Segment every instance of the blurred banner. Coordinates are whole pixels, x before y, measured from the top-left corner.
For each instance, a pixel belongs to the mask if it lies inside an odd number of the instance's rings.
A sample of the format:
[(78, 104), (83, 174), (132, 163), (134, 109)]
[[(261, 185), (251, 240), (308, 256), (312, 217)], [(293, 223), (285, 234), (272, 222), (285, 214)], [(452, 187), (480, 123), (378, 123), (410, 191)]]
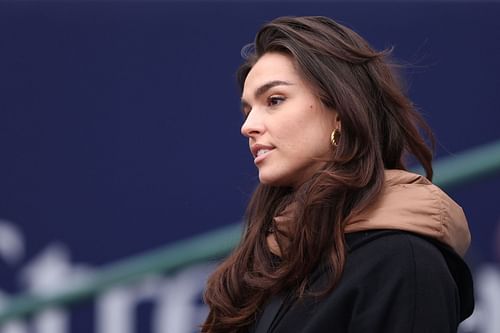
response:
[[(223, 2), (101, 1), (4, 1), (0, 5), (0, 309), (7, 307), (11, 298), (26, 292), (41, 295), (67, 288), (113, 262), (160, 247), (165, 244), (240, 221), (257, 179), (246, 141), (239, 133), (242, 122), (238, 89), (234, 73), (241, 60), (240, 51), (264, 22), (283, 15), (327, 15), (357, 31), (379, 49), (395, 46), (394, 58), (404, 65), (409, 94), (434, 129), (438, 138), (437, 158), (455, 155), (462, 151), (500, 139), (500, 3), (438, 2), (395, 3), (299, 2)], [(201, 298), (204, 281), (216, 263), (194, 265), (169, 275), (151, 275), (138, 283), (109, 289), (93, 299), (68, 308), (49, 308), (30, 317), (2, 325), (0, 333), (194, 333), (206, 314)], [(500, 209), (498, 191), (500, 184), (499, 174), (461, 186), (445, 188), (463, 207), (469, 219), (473, 240), (467, 259), (474, 272), (477, 304), (475, 314), (461, 326), (461, 333), (500, 333)]]

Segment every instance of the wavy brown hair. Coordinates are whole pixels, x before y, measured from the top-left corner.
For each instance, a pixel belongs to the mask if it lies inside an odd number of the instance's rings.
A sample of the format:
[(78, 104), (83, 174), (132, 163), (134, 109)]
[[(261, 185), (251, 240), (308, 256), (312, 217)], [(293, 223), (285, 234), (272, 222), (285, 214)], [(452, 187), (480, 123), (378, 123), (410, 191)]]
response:
[[(308, 279), (317, 266), (325, 267), (332, 277), (331, 282), (322, 295), (331, 292), (341, 277), (346, 255), (344, 229), (349, 218), (361, 212), (377, 198), (384, 183), (384, 169), (405, 169), (405, 155), (413, 155), (425, 169), (428, 179), (432, 178), (432, 151), (419, 131), (424, 131), (430, 142), (434, 143), (432, 132), (405, 94), (389, 59), (392, 50), (376, 51), (358, 34), (326, 17), (280, 17), (263, 26), (257, 34), (251, 48), (244, 48), (246, 61), (240, 67), (237, 76), (241, 89), (249, 72), (262, 55), (269, 52), (277, 52), (291, 56), (300, 75), (313, 89), (322, 103), (338, 113), (342, 126), (341, 136), (326, 165), (298, 189), (259, 184), (246, 210), (246, 228), (240, 244), (209, 278), (204, 298), (210, 309), (208, 317), (202, 327), (202, 332), (244, 332), (252, 325), (265, 303), (271, 295), (293, 292), (297, 298), (307, 296)], [(296, 203), (292, 221), (285, 232), (276, 231), (276, 236), (281, 252), (280, 260), (275, 259), (267, 244), (268, 230), (274, 219), (291, 202)]]

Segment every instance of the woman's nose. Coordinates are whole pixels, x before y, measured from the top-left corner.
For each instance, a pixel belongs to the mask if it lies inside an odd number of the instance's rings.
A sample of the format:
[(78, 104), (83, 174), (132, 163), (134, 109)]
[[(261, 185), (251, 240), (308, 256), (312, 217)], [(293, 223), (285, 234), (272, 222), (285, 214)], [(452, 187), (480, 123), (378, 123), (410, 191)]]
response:
[(259, 116), (257, 110), (252, 110), (247, 116), (241, 128), (241, 134), (244, 136), (249, 138), (260, 134), (264, 131), (264, 126), (262, 117)]

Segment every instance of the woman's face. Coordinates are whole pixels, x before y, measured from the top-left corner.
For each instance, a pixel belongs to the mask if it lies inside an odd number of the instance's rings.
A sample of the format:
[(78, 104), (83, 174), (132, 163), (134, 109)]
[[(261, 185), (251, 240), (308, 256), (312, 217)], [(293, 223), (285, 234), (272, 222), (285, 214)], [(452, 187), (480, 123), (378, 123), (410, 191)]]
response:
[(260, 182), (264, 184), (297, 187), (312, 176), (314, 172), (321, 168), (332, 153), (332, 147), (330, 141), (330, 135), (334, 128), (339, 128), (340, 124), (337, 120), (337, 113), (325, 107), (315, 95), (310, 87), (299, 75), (295, 68), (291, 57), (280, 53), (266, 53), (257, 62), (250, 71), (244, 83), (242, 98), (242, 106), (246, 119), (241, 129), (241, 133), (249, 139), (249, 146), (254, 158), (254, 162), (258, 169)]

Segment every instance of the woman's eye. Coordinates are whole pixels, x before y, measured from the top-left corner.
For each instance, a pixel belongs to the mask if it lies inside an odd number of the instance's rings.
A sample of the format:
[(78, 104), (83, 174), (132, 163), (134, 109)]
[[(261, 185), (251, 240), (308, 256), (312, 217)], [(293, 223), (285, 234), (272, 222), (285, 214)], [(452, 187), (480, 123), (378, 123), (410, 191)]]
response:
[(268, 106), (275, 106), (281, 104), (284, 100), (285, 102), (285, 97), (279, 96), (270, 96), (268, 99)]

